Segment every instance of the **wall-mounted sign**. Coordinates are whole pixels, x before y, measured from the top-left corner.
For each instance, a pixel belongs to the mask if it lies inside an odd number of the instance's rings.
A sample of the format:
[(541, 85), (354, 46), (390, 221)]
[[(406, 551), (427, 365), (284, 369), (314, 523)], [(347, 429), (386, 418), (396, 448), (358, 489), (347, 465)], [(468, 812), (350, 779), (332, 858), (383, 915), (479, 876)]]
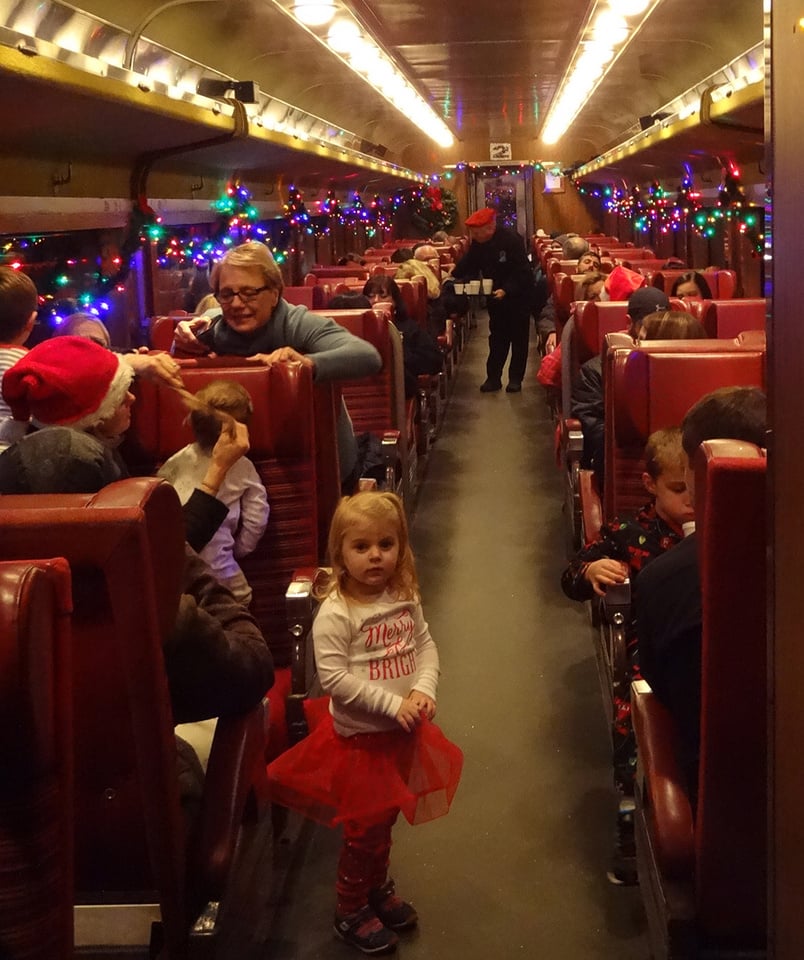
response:
[(553, 173), (546, 171), (544, 173), (544, 193), (560, 193), (565, 191), (563, 176), (559, 173)]
[(512, 160), (512, 149), (510, 143), (491, 142), (490, 145), (490, 160)]

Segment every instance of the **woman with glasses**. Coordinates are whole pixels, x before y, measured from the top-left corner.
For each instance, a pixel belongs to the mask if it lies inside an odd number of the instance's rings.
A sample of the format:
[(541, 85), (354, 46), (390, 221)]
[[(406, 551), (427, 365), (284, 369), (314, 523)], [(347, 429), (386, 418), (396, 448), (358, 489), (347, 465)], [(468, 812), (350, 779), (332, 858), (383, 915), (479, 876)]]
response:
[[(302, 305), (291, 305), (282, 298), (283, 281), (279, 268), (264, 244), (251, 241), (229, 251), (215, 268), (211, 279), (220, 312), (179, 322), (175, 331), (174, 351), (195, 354), (235, 355), (259, 359), (268, 366), (278, 363), (297, 361), (311, 368), (315, 380), (356, 379), (379, 372), (382, 359), (372, 345), (356, 337), (330, 319), (314, 315)], [(338, 439), (342, 485), (347, 492), (352, 492), (358, 471), (357, 446), (348, 412), (343, 404), (338, 425)]]

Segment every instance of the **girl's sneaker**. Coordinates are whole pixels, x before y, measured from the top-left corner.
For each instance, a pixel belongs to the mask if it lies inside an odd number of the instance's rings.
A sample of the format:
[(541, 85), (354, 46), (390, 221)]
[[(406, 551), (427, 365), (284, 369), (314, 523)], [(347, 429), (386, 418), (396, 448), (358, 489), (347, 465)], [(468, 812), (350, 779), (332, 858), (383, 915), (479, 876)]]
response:
[(395, 933), (385, 927), (369, 904), (354, 913), (341, 917), (336, 914), (334, 922), (334, 931), (336, 935), (365, 954), (383, 954), (393, 952), (398, 942), (398, 938)]
[(394, 881), (389, 879), (383, 886), (369, 893), (369, 903), (385, 927), (395, 930), (405, 930), (413, 928), (418, 923), (418, 916), (413, 906), (396, 895)]

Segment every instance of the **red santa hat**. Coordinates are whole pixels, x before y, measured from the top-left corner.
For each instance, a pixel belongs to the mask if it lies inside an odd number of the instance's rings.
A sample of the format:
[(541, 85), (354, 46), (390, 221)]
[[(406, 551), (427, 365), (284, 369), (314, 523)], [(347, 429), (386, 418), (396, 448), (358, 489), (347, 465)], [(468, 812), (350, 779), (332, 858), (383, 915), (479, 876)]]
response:
[(124, 401), (133, 376), (133, 369), (116, 354), (84, 337), (65, 336), (51, 339), (38, 344), (5, 373), (2, 382), (2, 393), (15, 419), (23, 420), (31, 418), (37, 423), (48, 426), (66, 426), (78, 429), (88, 429), (110, 418)]
[(470, 215), (465, 221), (465, 225), (469, 227), (481, 227), (486, 226), (493, 222), (496, 216), (496, 212), (493, 208), (485, 207)]
[(617, 264), (606, 279), (604, 285), (611, 301), (627, 301), (633, 292), (646, 284), (646, 279), (643, 275)]

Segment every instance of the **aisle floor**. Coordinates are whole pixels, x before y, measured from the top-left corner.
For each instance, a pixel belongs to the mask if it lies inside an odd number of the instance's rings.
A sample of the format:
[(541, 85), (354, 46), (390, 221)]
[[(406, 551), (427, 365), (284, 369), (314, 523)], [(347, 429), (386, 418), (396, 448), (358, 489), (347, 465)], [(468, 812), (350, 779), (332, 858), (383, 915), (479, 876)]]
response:
[[(415, 903), (421, 918), (419, 930), (404, 937), (397, 955), (405, 960), (487, 960), (496, 956), (557, 957), (566, 960), (646, 960), (648, 952), (638, 888), (616, 888), (605, 880), (615, 808), (603, 712), (585, 609), (564, 599), (558, 583), (563, 561), (560, 479), (552, 458), (550, 417), (530, 367), (521, 394), (479, 394), (486, 353), (486, 323), (481, 319), (464, 353), (444, 427), (431, 454), (412, 528), (425, 612), (441, 655), (438, 723), (465, 752), (464, 775), (449, 817), (411, 829), (404, 821), (395, 830), (391, 867), (401, 893)], [(338, 835), (315, 827), (293, 871), (266, 951), (266, 960), (342, 960), (359, 954), (332, 937), (333, 887)]]

